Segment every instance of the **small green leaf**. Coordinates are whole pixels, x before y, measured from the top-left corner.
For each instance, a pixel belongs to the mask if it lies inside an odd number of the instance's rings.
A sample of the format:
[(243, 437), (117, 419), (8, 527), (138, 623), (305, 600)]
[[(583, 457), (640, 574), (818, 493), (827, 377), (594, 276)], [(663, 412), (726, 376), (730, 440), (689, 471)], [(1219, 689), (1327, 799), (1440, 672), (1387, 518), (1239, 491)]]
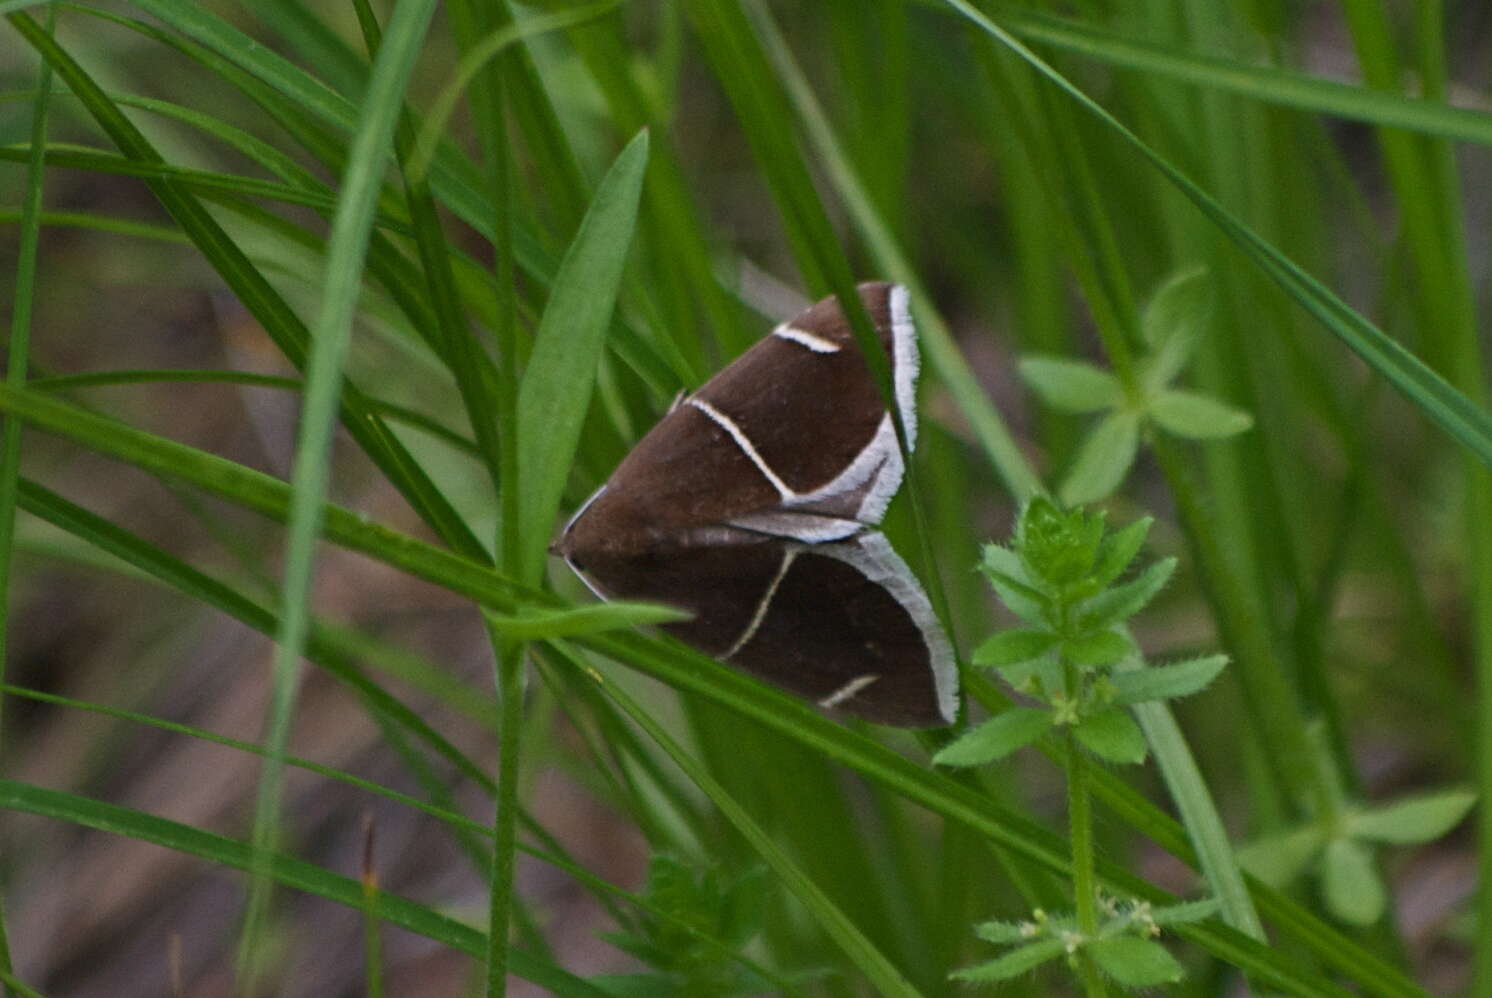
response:
[(1152, 987), (1181, 980), (1183, 969), (1161, 943), (1131, 935), (1117, 935), (1093, 940), (1085, 948), (1102, 971), (1121, 985), (1133, 988)]
[(519, 534), (524, 544), (517, 560), (520, 579), (536, 583), (543, 571), (545, 550), (581, 435), (634, 230), (649, 148), (648, 134), (644, 129), (623, 149), (599, 184), (591, 204), (561, 262), (533, 340), (534, 347), (517, 392), (518, 460), (522, 484), (518, 498)]
[(1046, 654), (1056, 645), (1057, 638), (1049, 632), (1030, 629), (1011, 629), (992, 636), (974, 651), (971, 662), (978, 666), (1000, 668), (1027, 662)]
[(1427, 842), (1440, 837), (1459, 824), (1476, 800), (1476, 793), (1458, 789), (1433, 794), (1360, 811), (1348, 818), (1347, 829), (1351, 837), (1400, 844)]
[(1080, 505), (1095, 502), (1112, 494), (1122, 483), (1134, 461), (1138, 449), (1139, 435), (1139, 420), (1135, 413), (1128, 411), (1116, 411), (1103, 418), (1085, 439), (1059, 490), (1060, 497), (1066, 505)]
[(1326, 903), (1329, 910), (1344, 922), (1362, 926), (1371, 924), (1381, 918), (1386, 906), (1386, 890), (1374, 866), (1371, 849), (1349, 838), (1334, 838), (1326, 846), (1321, 873)]
[(1143, 377), (1144, 384), (1152, 391), (1170, 383), (1188, 361), (1199, 337), (1209, 323), (1213, 307), (1212, 288), (1205, 268), (1193, 267), (1179, 272), (1158, 289), (1141, 316), (1141, 333), (1151, 352), (1144, 362)]
[(1093, 581), (1101, 588), (1109, 585), (1119, 578), (1128, 567), (1140, 550), (1154, 521), (1152, 517), (1144, 517), (1110, 534), (1101, 545), (1093, 573)]
[(1045, 939), (1011, 951), (992, 961), (953, 972), (949, 978), (972, 982), (990, 982), (1007, 980), (1017, 977), (1062, 954), (1066, 947), (1061, 939)]
[(1049, 602), (1046, 596), (1032, 586), (1020, 558), (1014, 551), (996, 544), (987, 544), (984, 549), (984, 556), (980, 567), (1005, 606), (1026, 622), (1039, 625), (1045, 623)]
[(1132, 641), (1125, 636), (1113, 630), (1095, 632), (1064, 642), (1062, 646), (1062, 654), (1075, 665), (1082, 667), (1095, 667), (1113, 664), (1131, 654), (1135, 649)]
[(1020, 375), (1047, 404), (1056, 409), (1077, 414), (1117, 407), (1124, 399), (1122, 386), (1112, 374), (1085, 362), (1056, 357), (1039, 355), (1024, 357), (1019, 364)]
[(1030, 938), (1027, 934), (1032, 928), (1030, 923), (995, 921), (989, 921), (975, 926), (975, 933), (980, 939), (999, 944), (1010, 944), (1024, 941)]
[(1249, 872), (1272, 887), (1283, 887), (1293, 881), (1320, 851), (1325, 843), (1326, 835), (1321, 825), (1313, 822), (1287, 831), (1265, 835), (1237, 852), (1239, 863)]
[(1211, 917), (1219, 911), (1222, 902), (1215, 896), (1191, 902), (1185, 902), (1153, 908), (1150, 914), (1151, 920), (1160, 926), (1192, 923)]
[(1143, 733), (1136, 722), (1123, 709), (1110, 709), (1082, 718), (1073, 730), (1078, 741), (1100, 758), (1113, 763), (1130, 764), (1143, 762), (1147, 753), (1147, 747)]
[(1220, 439), (1230, 437), (1246, 431), (1253, 426), (1253, 418), (1249, 413), (1210, 397), (1182, 390), (1170, 389), (1161, 393), (1150, 402), (1146, 410), (1158, 426), (1177, 436), (1192, 439)]
[(1078, 626), (1084, 630), (1092, 630), (1124, 622), (1140, 610), (1154, 597), (1170, 578), (1178, 562), (1173, 556), (1151, 564), (1130, 582), (1109, 589), (1084, 602), (1079, 609)]
[(643, 603), (609, 602), (588, 605), (566, 610), (531, 609), (513, 617), (487, 613), (485, 619), (506, 636), (519, 641), (532, 641), (592, 634), (642, 625), (666, 623), (690, 619), (691, 613), (670, 607)]
[(1228, 662), (1227, 655), (1210, 655), (1172, 664), (1115, 673), (1111, 678), (1117, 691), (1116, 703), (1125, 705), (1155, 700), (1170, 700), (1191, 695), (1203, 689), (1214, 680)]
[(1012, 708), (1001, 713), (966, 733), (939, 751), (933, 758), (934, 764), (952, 766), (973, 766), (995, 761), (1036, 740), (1052, 726), (1052, 718), (1048, 711), (1031, 708)]

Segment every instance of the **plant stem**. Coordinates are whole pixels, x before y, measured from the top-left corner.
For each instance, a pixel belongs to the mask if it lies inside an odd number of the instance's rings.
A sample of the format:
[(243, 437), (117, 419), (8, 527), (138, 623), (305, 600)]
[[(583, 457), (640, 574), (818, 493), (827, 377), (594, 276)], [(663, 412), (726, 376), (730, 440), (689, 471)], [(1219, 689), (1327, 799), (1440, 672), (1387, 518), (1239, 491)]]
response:
[(498, 647), (497, 678), (501, 700), (501, 719), (496, 808), (494, 819), (495, 844), (491, 874), (487, 960), (487, 998), (500, 998), (505, 994), (508, 968), (508, 938), (512, 915), (518, 798), (520, 731), (522, 720), (522, 700), (524, 645), (499, 639)]
[[(1098, 930), (1097, 896), (1092, 831), (1092, 809), (1087, 784), (1087, 760), (1072, 731), (1069, 727), (1063, 737), (1066, 754), (1069, 823), (1075, 908), (1079, 931), (1085, 940), (1095, 938)], [(1104, 982), (1088, 954), (1080, 949), (1077, 954), (1078, 969), (1087, 995), (1091, 998), (1102, 998), (1107, 993)]]

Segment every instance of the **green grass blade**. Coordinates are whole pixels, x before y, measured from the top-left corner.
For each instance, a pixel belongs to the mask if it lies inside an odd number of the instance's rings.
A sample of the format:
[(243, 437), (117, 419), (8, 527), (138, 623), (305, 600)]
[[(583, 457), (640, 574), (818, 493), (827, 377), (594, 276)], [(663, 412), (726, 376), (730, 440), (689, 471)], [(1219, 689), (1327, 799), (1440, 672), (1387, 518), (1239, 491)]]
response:
[[(205, 452), (178, 444), (28, 390), (16, 390), (0, 384), (0, 411), (18, 413), (29, 423), (158, 474), (185, 481), (281, 522), (287, 518), (291, 492), (285, 482)], [(368, 521), (366, 517), (329, 504), (322, 513), (325, 538), (375, 557), (423, 579), (445, 578), (477, 603), (510, 614), (522, 605), (549, 605), (546, 600), (497, 573), (486, 564), (419, 541)]]
[[(21, 215), (5, 380), (7, 386), (20, 387), (27, 381), (43, 198), (44, 157), (52, 92), (52, 69), (45, 59), (39, 60), (37, 93), (33, 101), (25, 189)], [(21, 458), (21, 419), (13, 417), (5, 419), (0, 444), (0, 685), (5, 682), (9, 664), (11, 622), (10, 609), (14, 560), (16, 512)], [(0, 894), (0, 972), (9, 977), (13, 970), (3, 894)], [(0, 692), (0, 763), (4, 762), (4, 695)], [(55, 26), (55, 10), (49, 10), (46, 29), (49, 36)], [(0, 870), (0, 875), (7, 875), (12, 871)]]
[(586, 216), (557, 273), (518, 393), (519, 536), (521, 545), (516, 574), (530, 584), (537, 582), (543, 571), (545, 551), (574, 456), (634, 228), (648, 150), (647, 132), (641, 132), (622, 151), (599, 187)]
[[(185, 244), (189, 242), (178, 230), (123, 218), (74, 212), (46, 211), (41, 214), (41, 225), (46, 228), (71, 228), (101, 232), (164, 243)], [(18, 223), (23, 215), (20, 211), (12, 209), (0, 209), (0, 224)]]
[[(330, 450), (340, 402), (344, 365), (361, 284), (362, 265), (373, 225), (386, 157), (397, 123), (402, 97), (435, 5), (434, 0), (407, 0), (398, 6), (377, 56), (353, 145), (328, 245), (322, 302), (315, 327), (294, 462), (282, 606), (272, 670), (272, 690), (264, 734), (270, 753), (260, 779), (252, 837), (256, 857), (276, 850), (283, 783), (283, 763), (300, 680), (300, 663), (310, 624), (310, 601), (315, 549), (320, 533), (320, 515), (330, 475)], [(248, 975), (244, 993), (254, 992), (253, 969), (269, 901), (267, 880), (256, 875), (251, 884), (240, 944), (239, 969)]]
[(537, 16), (502, 27), (486, 36), (478, 45), (466, 51), (431, 104), (407, 162), (406, 169), (413, 182), (423, 178), (436, 154), (441, 135), (447, 126), (460, 98), (487, 63), (501, 54), (504, 49), (527, 38), (576, 25), (608, 13), (617, 6), (620, 0), (600, 0), (592, 3)]
[(667, 623), (688, 619), (689, 614), (671, 607), (644, 603), (602, 602), (560, 611), (534, 611), (518, 616), (501, 616), (489, 613), (486, 618), (491, 625), (511, 640), (526, 642), (574, 636), (646, 625)]
[[(206, 606), (214, 608), (267, 636), (274, 636), (278, 627), (277, 615), (220, 579), (209, 576), (113, 524), (34, 483), (23, 481), (20, 497), (24, 510), (113, 556), (164, 585)], [(490, 793), (493, 788), (484, 771), (405, 704), (368, 679), (348, 650), (363, 651), (334, 632), (314, 629), (308, 638), (307, 653), (311, 661), (350, 687), (367, 702), (372, 712), (416, 736), (457, 770)]]
[[(542, 580), (548, 538), (574, 458), (633, 235), (648, 153), (648, 135), (643, 130), (623, 149), (602, 181), (559, 268), (535, 338), (534, 348), (517, 389), (503, 443), (515, 480), (505, 482), (502, 494), (504, 567), (530, 585)], [(487, 960), (487, 995), (498, 998), (506, 993), (507, 934), (513, 887), (513, 817), (516, 807), (520, 741), (523, 645), (512, 639), (494, 639), (498, 650), (496, 681), (502, 702), (499, 790), (489, 923), (492, 929)], [(510, 392), (516, 369), (516, 355), (508, 334), (504, 372)]]
[[(0, 780), (0, 808), (38, 815), (160, 846), (228, 868), (250, 870), (257, 864), (249, 844), (146, 813), (55, 790), (41, 788), (10, 780)], [(407, 899), (379, 891), (375, 908), (378, 918), (468, 955), (479, 956), (486, 944), (482, 933), (457, 919)], [(356, 879), (335, 874), (320, 867), (280, 853), (265, 856), (265, 874), (284, 887), (305, 891), (358, 912), (363, 906), (362, 886)], [(607, 998), (606, 993), (583, 980), (518, 950), (512, 956), (513, 972), (554, 994), (579, 998)]]
[[(1019, 858), (1064, 876), (1069, 872), (1070, 857), (1064, 840), (1021, 814), (948, 775), (935, 772), (862, 735), (842, 727), (801, 702), (671, 642), (659, 642), (636, 635), (609, 634), (576, 639), (576, 643), (648, 673), (678, 689), (698, 693), (754, 719), (777, 734), (813, 748), (816, 752), (949, 820), (957, 822)], [(1276, 908), (1292, 916), (1291, 938), (1309, 945), (1311, 955), (1370, 992), (1388, 998), (1427, 998), (1426, 993), (1384, 963), (1308, 914), (1285, 903)], [(1297, 960), (1224, 926), (1194, 926), (1188, 933), (1201, 946), (1232, 961), (1255, 980), (1277, 984), (1296, 994), (1340, 996), (1347, 993), (1316, 976)], [(1112, 861), (1099, 858), (1098, 874), (1108, 889), (1162, 904), (1174, 899)]]
[(930, 362), (976, 433), (989, 459), (1018, 503), (1045, 490), (956, 344), (953, 335), (932, 302), (932, 298), (892, 230), (878, 210), (844, 150), (828, 118), (765, 5), (753, 4), (750, 8), (789, 95), (824, 166), (884, 274), (909, 288), (920, 337)]
[[(304, 365), (308, 350), (309, 330), (199, 201), (170, 181), (151, 181), (151, 189), (293, 364)], [(344, 419), (349, 432), (443, 539), (460, 551), (483, 557), (484, 548), (426, 474), (378, 418), (365, 411), (358, 389), (347, 383), (343, 397)], [(75, 61), (27, 16), (15, 13), (7, 19), (27, 41), (41, 53), (119, 147), (131, 158), (152, 165), (162, 161), (151, 145)]]
[[(169, 383), (216, 383), (297, 392), (303, 389), (304, 383), (298, 379), (230, 370), (167, 369), (163, 370), (127, 370), (99, 371), (67, 375), (51, 375), (31, 379), (26, 385), (33, 390), (60, 392), (83, 388), (122, 385)], [(431, 417), (402, 405), (370, 397), (367, 402), (371, 411), (424, 432), (469, 455), (477, 456), (477, 444)]]
[(1487, 146), (1492, 144), (1492, 115), (1478, 109), (1457, 107), (1429, 97), (1411, 97), (1266, 66), (1203, 55), (1120, 35), (1104, 29), (1035, 12), (1012, 9), (1001, 16), (1014, 35), (1115, 66), (1285, 107)]
[(833, 940), (841, 947), (874, 988), (882, 995), (912, 998), (920, 993), (886, 958), (846, 915), (732, 796), (644, 710), (598, 672), (587, 673), (627, 715), (651, 737), (739, 832)]
[(1407, 349), (1397, 343), (1243, 223), (1138, 136), (1003, 29), (964, 0), (944, 0), (950, 6), (1015, 53), (1112, 130), (1150, 162), (1267, 275), (1329, 331), (1379, 373), (1453, 439), (1465, 446), (1484, 463), (1492, 467), (1492, 418)]
[(1132, 709), (1152, 749), (1171, 798), (1183, 822), (1210, 890), (1220, 900), (1222, 916), (1227, 923), (1250, 937), (1261, 940), (1266, 938), (1220, 815), (1193, 755), (1169, 706), (1161, 701), (1138, 704)]
[[(696, 693), (762, 722), (780, 736), (794, 740), (942, 816), (955, 821), (1056, 873), (1066, 872), (1066, 849), (1060, 840), (1013, 811), (828, 720), (800, 702), (673, 644), (629, 634), (582, 637), (576, 641), (682, 690)], [(20, 414), (32, 425), (69, 437), (157, 473), (184, 479), (265, 514), (284, 519), (289, 493), (284, 484), (232, 463), (83, 412), (39, 394), (0, 387), (0, 410)], [(479, 565), (370, 523), (347, 511), (328, 506), (326, 539), (380, 559), (416, 576), (511, 613), (524, 591)], [(1423, 998), (1424, 993), (1393, 969), (1293, 903), (1253, 887), (1264, 916), (1288, 937), (1306, 946), (1312, 956), (1385, 998)], [(1133, 799), (1122, 813), (1140, 816), (1147, 834), (1172, 833), (1165, 846), (1183, 859), (1190, 852), (1165, 818)], [(1167, 900), (1110, 863), (1099, 863), (1100, 875), (1121, 889), (1159, 901)]]

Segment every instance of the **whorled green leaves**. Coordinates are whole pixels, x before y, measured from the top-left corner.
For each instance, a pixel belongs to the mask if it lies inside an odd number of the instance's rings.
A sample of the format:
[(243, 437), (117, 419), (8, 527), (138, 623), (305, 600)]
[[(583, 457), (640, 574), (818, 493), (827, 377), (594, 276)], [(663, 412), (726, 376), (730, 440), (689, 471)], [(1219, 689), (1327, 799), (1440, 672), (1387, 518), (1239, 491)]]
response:
[(1163, 283), (1143, 309), (1138, 322), (1148, 352), (1139, 362), (1136, 383), (1126, 386), (1117, 376), (1086, 361), (1036, 355), (1022, 359), (1019, 370), (1023, 378), (1046, 404), (1059, 411), (1077, 414), (1103, 413), (1078, 447), (1057, 494), (1071, 506), (1103, 499), (1120, 488), (1135, 460), (1144, 431), (1151, 427), (1181, 438), (1202, 441), (1224, 439), (1247, 431), (1253, 424), (1252, 416), (1222, 401), (1170, 385), (1186, 366), (1211, 317), (1212, 297), (1204, 270), (1189, 267)]

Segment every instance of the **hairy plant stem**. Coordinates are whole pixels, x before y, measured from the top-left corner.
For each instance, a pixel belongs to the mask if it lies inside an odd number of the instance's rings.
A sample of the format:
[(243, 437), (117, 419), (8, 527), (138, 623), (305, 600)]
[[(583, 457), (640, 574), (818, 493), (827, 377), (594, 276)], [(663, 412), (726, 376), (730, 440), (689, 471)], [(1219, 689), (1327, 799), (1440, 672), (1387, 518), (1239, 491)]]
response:
[[(1095, 938), (1098, 930), (1097, 892), (1092, 827), (1092, 809), (1087, 776), (1087, 759), (1070, 726), (1066, 726), (1063, 734), (1068, 796), (1069, 835), (1072, 854), (1072, 873), (1076, 918), (1079, 932), (1085, 941)], [(1106, 991), (1104, 980), (1086, 951), (1079, 948), (1075, 955), (1079, 974), (1088, 998), (1104, 998)], [(1066, 670), (1069, 696), (1076, 701), (1081, 695), (1081, 678), (1076, 668), (1068, 663)]]

